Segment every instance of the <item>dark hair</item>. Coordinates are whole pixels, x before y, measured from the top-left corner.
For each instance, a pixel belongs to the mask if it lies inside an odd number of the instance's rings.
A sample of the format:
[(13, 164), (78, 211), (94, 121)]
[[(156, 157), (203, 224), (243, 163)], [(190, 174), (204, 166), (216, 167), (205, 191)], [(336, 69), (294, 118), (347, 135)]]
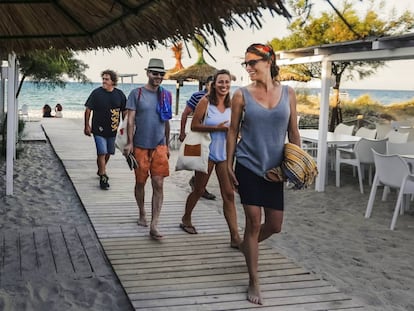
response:
[(118, 82), (118, 76), (116, 72), (112, 70), (106, 69), (108, 70), (104, 70), (101, 74), (101, 78), (102, 77), (105, 75), (109, 75), (111, 77), (111, 81), (112, 81), (114, 86), (116, 86)]
[(57, 105), (56, 103), (55, 109), (58, 111), (62, 111), (63, 109), (62, 105), (58, 103)]
[[(208, 96), (209, 96), (210, 103), (214, 105), (218, 105), (216, 103), (217, 96), (216, 95), (215, 83), (217, 79), (218, 75), (225, 74), (229, 76), (231, 81), (231, 79), (232, 77), (229, 71), (225, 69), (220, 69), (222, 70), (219, 70), (214, 74), (213, 79), (211, 83), (210, 91)], [(226, 108), (230, 107), (231, 104), (230, 91), (226, 96), (224, 100), (224, 104)]]
[(279, 73), (279, 68), (276, 64), (276, 57), (272, 47), (270, 45), (266, 45), (258, 43), (256, 43), (251, 45), (246, 49), (246, 53), (251, 53), (260, 56), (264, 59), (267, 60), (271, 60), (272, 64), (271, 65), (271, 75), (272, 79), (277, 80)]
[(51, 109), (50, 105), (46, 104), (43, 107), (43, 117), (51, 117), (51, 113), (52, 109)]

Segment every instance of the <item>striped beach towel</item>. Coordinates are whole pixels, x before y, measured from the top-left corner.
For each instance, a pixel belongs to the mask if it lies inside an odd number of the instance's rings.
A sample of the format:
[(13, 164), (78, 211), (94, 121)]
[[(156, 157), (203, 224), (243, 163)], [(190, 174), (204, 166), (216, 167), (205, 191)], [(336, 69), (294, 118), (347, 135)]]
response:
[(269, 181), (275, 182), (286, 181), (291, 181), (294, 185), (294, 189), (302, 189), (307, 187), (313, 183), (318, 173), (316, 162), (314, 160), (308, 153), (296, 145), (291, 143), (286, 143), (284, 149), (284, 158), (281, 165), (279, 167), (273, 168), (266, 172), (264, 178)]

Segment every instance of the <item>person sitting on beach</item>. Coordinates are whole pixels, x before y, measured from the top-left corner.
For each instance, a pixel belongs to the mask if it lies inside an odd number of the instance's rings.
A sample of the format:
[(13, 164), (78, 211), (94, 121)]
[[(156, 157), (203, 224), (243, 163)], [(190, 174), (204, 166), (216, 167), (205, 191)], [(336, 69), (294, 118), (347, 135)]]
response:
[(223, 202), (223, 208), (224, 214), (230, 233), (230, 246), (237, 249), (241, 240), (238, 232), (237, 217), (234, 199), (234, 194), (227, 170), (226, 155), (226, 136), (230, 119), (230, 96), (231, 76), (229, 70), (219, 70), (214, 76), (211, 83), (210, 92), (201, 99), (195, 110), (191, 126), (192, 131), (209, 132), (211, 136), (211, 141), (209, 149), (208, 173), (195, 171), (195, 179), (194, 188), (187, 198), (185, 207), (185, 211), (180, 225), (181, 229), (190, 234), (197, 234), (196, 228), (193, 226), (191, 216), (196, 204), (205, 191), (207, 183), (214, 168), (218, 179)]
[[(190, 98), (186, 103), (186, 106), (181, 116), (181, 122), (179, 139), (182, 143), (186, 136), (185, 129), (188, 117), (190, 114), (194, 113), (194, 111), (201, 98), (208, 93), (213, 76), (209, 76), (206, 80), (205, 88), (192, 94)], [(217, 197), (206, 189), (202, 197), (209, 200), (213, 200)], [(194, 189), (194, 176), (192, 176), (189, 182), (192, 192)]]
[(62, 112), (63, 108), (61, 104), (57, 103), (59, 104), (56, 104), (55, 109), (55, 117), (57, 118), (61, 118), (63, 117), (63, 113)]
[[(264, 177), (268, 170), (281, 164), (284, 156), (284, 149), (286, 132), (290, 143), (300, 146), (300, 137), (297, 123), (296, 98), (294, 90), (288, 86), (284, 86), (277, 80), (279, 68), (276, 64), (276, 56), (271, 46), (262, 44), (251, 44), (245, 52), (245, 60), (242, 64), (246, 69), (252, 82), (245, 87), (237, 89), (232, 98), (232, 104), (231, 120), (227, 140), (227, 165), (232, 184), (238, 191), (245, 214), (246, 222), (243, 241), (239, 247), (244, 255), (249, 274), (249, 283), (247, 291), (247, 299), (254, 304), (263, 304), (259, 282), (258, 263), (260, 242), (281, 231), (283, 219), (284, 201), (284, 182), (268, 182)], [(264, 222), (262, 225), (262, 207), (264, 211)], [(234, 157), (236, 161), (234, 168)]]
[(51, 109), (50, 105), (46, 104), (43, 107), (43, 118), (49, 118), (53, 117), (51, 113), (52, 109)]

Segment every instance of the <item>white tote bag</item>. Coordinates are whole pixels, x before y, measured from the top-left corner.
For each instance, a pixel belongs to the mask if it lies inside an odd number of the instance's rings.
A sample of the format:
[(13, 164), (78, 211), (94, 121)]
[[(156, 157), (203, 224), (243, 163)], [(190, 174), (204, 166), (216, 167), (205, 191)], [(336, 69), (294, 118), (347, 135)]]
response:
[(198, 171), (207, 173), (208, 171), (209, 147), (211, 140), (210, 134), (207, 132), (200, 132), (190, 131), (185, 138), (180, 147), (179, 152), (178, 159), (176, 165), (176, 171), (183, 170)]
[[(209, 147), (211, 142), (211, 137), (209, 132), (198, 132), (190, 130), (186, 136), (180, 147), (177, 161), (176, 166), (176, 171), (182, 170), (199, 171), (205, 173), (209, 172), (208, 171)], [(203, 125), (207, 116), (209, 105), (207, 105), (206, 113), (204, 118)]]
[(125, 147), (127, 143), (127, 121), (126, 116), (123, 120), (121, 117), (120, 122), (117, 131), (117, 133), (115, 141), (115, 146), (123, 153)]

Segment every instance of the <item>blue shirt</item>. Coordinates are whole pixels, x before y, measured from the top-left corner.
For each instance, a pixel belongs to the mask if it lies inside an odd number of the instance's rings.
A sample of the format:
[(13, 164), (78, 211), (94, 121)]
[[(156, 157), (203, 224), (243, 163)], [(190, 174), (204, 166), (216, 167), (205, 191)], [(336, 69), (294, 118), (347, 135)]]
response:
[(138, 102), (138, 96), (139, 92), (137, 88), (133, 89), (129, 94), (126, 107), (127, 109), (136, 111), (135, 120), (135, 132), (133, 140), (134, 147), (137, 147), (145, 149), (154, 149), (159, 145), (166, 145), (165, 132), (165, 122), (161, 120), (157, 111), (158, 97), (158, 91), (151, 91), (142, 86), (140, 98)]
[(189, 100), (186, 103), (187, 106), (193, 111), (194, 111), (198, 103), (201, 99), (203, 96), (207, 94), (207, 89), (206, 89), (193, 93)]

